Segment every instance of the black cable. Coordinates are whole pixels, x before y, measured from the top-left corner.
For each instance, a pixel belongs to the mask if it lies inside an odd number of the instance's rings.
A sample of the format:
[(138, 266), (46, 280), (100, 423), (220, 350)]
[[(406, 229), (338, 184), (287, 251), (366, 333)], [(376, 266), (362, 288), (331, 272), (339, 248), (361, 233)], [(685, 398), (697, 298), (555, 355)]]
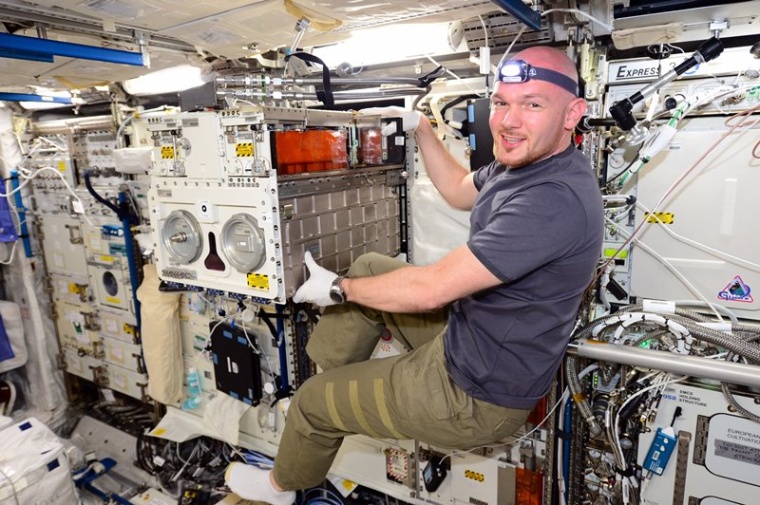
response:
[(327, 107), (334, 107), (334, 100), (331, 82), (330, 81), (330, 73), (329, 68), (321, 59), (314, 55), (302, 52), (296, 52), (284, 57), (286, 62), (292, 57), (296, 57), (305, 61), (320, 64), (322, 67), (323, 92), (317, 91), (317, 98)]
[(115, 213), (116, 213), (120, 220), (123, 219), (121, 209), (116, 206), (101, 196), (97, 192), (93, 187), (91, 183), (90, 178), (92, 172), (97, 172), (97, 168), (93, 169), (89, 169), (84, 171), (84, 178), (86, 187), (89, 193), (99, 202), (106, 206), (110, 209)]
[(270, 332), (275, 340), (276, 342), (278, 339), (278, 333), (275, 327), (271, 321), (270, 318), (272, 315), (261, 309), (258, 314), (258, 315), (263, 321), (267, 326), (269, 328)]
[(475, 99), (479, 98), (478, 95), (472, 94), (462, 95), (452, 100), (444, 105), (440, 110), (441, 117), (445, 117), (445, 112), (450, 109), (463, 102), (471, 99)]
[(445, 67), (439, 65), (437, 68), (430, 72), (419, 78), (418, 79), (419, 83), (418, 87), (423, 88), (429, 88), (433, 81), (442, 76), (447, 70)]
[(629, 171), (634, 164), (639, 161), (639, 154), (643, 146), (638, 149), (634, 158), (627, 166), (612, 178), (605, 181), (601, 186), (606, 186), (617, 180), (619, 178), (624, 174)]

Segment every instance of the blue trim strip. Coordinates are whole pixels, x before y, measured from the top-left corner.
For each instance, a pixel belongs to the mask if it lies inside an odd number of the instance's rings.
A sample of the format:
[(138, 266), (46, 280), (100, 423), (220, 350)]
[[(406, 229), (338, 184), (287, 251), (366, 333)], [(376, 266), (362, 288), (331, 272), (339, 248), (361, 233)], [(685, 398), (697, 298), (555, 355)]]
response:
[(541, 16), (539, 12), (534, 11), (527, 6), (520, 0), (493, 0), (493, 3), (510, 14), (514, 17), (534, 30), (539, 30), (541, 26)]
[(15, 192), (14, 197), (17, 212), (20, 223), (20, 230), (26, 257), (30, 259), (33, 255), (28, 228), (26, 222), (25, 209), (20, 191), (17, 191), (20, 186), (19, 182), (18, 171), (16, 170), (10, 170), (11, 186)]
[(103, 48), (39, 38), (0, 33), (0, 48), (17, 54), (16, 58), (27, 56), (53, 55), (137, 66), (145, 66), (143, 55), (139, 53), (113, 49)]
[(72, 104), (71, 98), (67, 97), (43, 96), (43, 95), (20, 93), (0, 93), (0, 101), (20, 101), (43, 102), (67, 104)]
[(54, 59), (52, 55), (28, 51), (6, 50), (0, 50), (0, 58), (9, 58), (30, 61), (48, 63), (53, 63)]

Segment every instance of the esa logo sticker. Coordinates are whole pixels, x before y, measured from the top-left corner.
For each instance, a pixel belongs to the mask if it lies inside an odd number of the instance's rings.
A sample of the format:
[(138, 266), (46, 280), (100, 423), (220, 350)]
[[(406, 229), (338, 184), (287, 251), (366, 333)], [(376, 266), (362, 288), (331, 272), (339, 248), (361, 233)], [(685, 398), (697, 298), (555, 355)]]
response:
[(751, 295), (751, 289), (737, 274), (723, 290), (718, 293), (718, 299), (729, 301), (733, 301), (751, 303), (754, 301)]

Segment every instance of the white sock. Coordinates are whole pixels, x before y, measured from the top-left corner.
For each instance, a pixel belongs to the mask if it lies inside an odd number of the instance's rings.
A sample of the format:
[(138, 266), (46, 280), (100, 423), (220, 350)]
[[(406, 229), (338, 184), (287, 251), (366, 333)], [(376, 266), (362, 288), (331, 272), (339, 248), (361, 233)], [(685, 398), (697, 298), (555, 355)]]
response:
[(265, 470), (249, 465), (237, 462), (233, 462), (228, 467), (225, 473), (225, 482), (233, 492), (242, 498), (249, 500), (268, 502), (273, 505), (291, 505), (295, 502), (296, 493), (293, 491), (278, 491), (273, 488), (269, 477), (271, 470)]

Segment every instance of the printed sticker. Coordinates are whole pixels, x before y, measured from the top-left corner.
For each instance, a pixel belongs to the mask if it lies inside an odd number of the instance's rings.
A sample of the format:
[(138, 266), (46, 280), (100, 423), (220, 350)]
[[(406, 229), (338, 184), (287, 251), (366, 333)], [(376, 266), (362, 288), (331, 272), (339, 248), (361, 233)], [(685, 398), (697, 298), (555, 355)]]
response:
[(739, 302), (752, 303), (754, 300), (751, 294), (751, 289), (738, 275), (733, 278), (723, 290), (718, 293), (718, 299), (722, 300)]

